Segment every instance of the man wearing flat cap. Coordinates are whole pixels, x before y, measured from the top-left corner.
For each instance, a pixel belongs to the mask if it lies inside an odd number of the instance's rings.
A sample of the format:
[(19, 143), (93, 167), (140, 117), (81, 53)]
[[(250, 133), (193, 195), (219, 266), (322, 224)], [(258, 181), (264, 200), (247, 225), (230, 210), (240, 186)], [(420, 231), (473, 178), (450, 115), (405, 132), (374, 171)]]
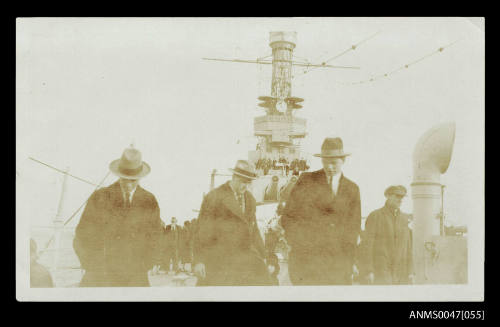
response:
[(147, 175), (150, 171), (149, 165), (142, 160), (140, 151), (132, 147), (125, 149), (121, 158), (112, 162), (109, 167), (112, 172), (119, 177), (118, 181), (109, 186), (97, 190), (90, 196), (75, 232), (73, 246), (85, 273), (79, 286), (96, 287), (100, 286), (105, 287), (144, 287), (149, 286), (148, 271), (158, 264), (160, 256), (159, 240), (163, 230), (158, 203), (153, 195), (138, 185), (139, 179)]
[(384, 193), (387, 200), (383, 207), (374, 211), (367, 217), (364, 234), (360, 246), (363, 259), (363, 269), (367, 284), (404, 284), (413, 283), (414, 278), (411, 231), (409, 227), (410, 216), (400, 211), (401, 203), (407, 192), (405, 187), (401, 185), (387, 187)]
[(343, 285), (352, 283), (352, 278), (355, 250), (361, 222), (360, 195), (358, 186), (343, 175), (342, 169), (345, 159), (349, 154), (344, 152), (342, 138), (326, 138), (323, 143), (320, 154), (314, 155), (322, 159), (323, 169), (316, 171), (302, 173), (286, 202), (281, 221), (288, 244), (291, 248), (289, 255), (288, 269), (291, 281), (295, 285)]
[(234, 169), (230, 169), (233, 173), (231, 180), (208, 193), (205, 197), (201, 206), (197, 224), (197, 232), (194, 249), (195, 273), (198, 278), (197, 286), (247, 286), (272, 285), (265, 259), (266, 254), (263, 241), (259, 232), (256, 220), (256, 201), (252, 195), (247, 189), (251, 183), (257, 176), (254, 169), (247, 161), (238, 160)]

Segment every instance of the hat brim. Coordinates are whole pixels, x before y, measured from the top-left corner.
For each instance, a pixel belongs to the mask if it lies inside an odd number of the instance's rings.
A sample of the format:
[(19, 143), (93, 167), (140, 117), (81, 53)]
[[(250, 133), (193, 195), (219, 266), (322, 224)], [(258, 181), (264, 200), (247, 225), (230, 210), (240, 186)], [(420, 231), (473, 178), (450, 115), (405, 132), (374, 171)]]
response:
[(341, 158), (346, 157), (352, 155), (349, 153), (342, 153), (344, 154), (334, 155), (327, 155), (317, 154), (313, 154), (314, 157), (327, 158)]
[(110, 163), (109, 168), (114, 174), (120, 177), (127, 179), (140, 179), (144, 177), (150, 173), (151, 169), (149, 165), (145, 162), (142, 162), (142, 168), (140, 172), (136, 174), (132, 175), (125, 174), (119, 170), (119, 167), (120, 159), (117, 159)]
[(407, 195), (405, 192), (404, 194), (391, 192), (390, 193), (386, 193), (385, 195), (386, 197), (392, 195), (400, 196), (402, 197), (406, 197)]
[(257, 177), (249, 176), (250, 175), (241, 174), (240, 172), (233, 170), (235, 169), (230, 168), (229, 169), (232, 173), (245, 178), (249, 180), (253, 180), (257, 179)]

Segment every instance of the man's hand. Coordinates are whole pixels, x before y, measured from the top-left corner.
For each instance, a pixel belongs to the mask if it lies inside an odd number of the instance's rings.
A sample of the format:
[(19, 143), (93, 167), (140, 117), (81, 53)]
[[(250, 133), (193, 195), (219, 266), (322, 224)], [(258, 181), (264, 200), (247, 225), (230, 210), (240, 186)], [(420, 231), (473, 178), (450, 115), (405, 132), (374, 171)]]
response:
[(415, 282), (416, 276), (414, 274), (410, 274), (409, 277), (409, 284), (415, 284)]
[(374, 283), (374, 273), (372, 272), (370, 272), (367, 277), (369, 283), (372, 284)]
[(196, 276), (197, 277), (203, 279), (206, 277), (205, 265), (202, 263), (197, 263), (194, 267), (194, 273)]
[(271, 276), (273, 274), (275, 270), (275, 266), (273, 265), (267, 265), (268, 272)]

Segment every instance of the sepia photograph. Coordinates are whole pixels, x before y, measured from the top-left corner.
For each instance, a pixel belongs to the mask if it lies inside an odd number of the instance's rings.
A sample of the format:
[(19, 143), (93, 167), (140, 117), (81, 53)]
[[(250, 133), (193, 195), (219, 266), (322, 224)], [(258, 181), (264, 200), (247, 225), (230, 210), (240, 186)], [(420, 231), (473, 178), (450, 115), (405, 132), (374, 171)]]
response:
[(485, 205), (485, 17), (427, 17), (125, 18), (60, 18), (16, 18), (16, 299), (20, 301), (484, 301)]

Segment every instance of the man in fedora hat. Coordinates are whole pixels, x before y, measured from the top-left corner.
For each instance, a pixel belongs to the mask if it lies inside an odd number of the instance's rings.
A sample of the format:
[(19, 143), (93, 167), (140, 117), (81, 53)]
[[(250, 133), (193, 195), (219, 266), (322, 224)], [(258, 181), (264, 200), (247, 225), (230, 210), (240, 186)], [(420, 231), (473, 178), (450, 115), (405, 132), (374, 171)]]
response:
[(149, 165), (142, 160), (140, 151), (131, 146), (124, 150), (121, 158), (112, 162), (109, 167), (112, 172), (119, 177), (118, 181), (109, 186), (97, 190), (90, 196), (75, 232), (75, 236), (73, 244), (76, 253), (85, 272), (80, 285), (93, 287), (100, 286), (106, 287), (149, 286), (148, 272), (154, 265), (159, 263), (159, 241), (162, 230), (159, 207), (154, 195), (139, 186), (139, 179), (147, 175), (150, 171)]
[(342, 174), (342, 167), (348, 153), (344, 153), (342, 140), (338, 138), (326, 138), (323, 143), (320, 154), (314, 155), (322, 159), (323, 169), (311, 172), (305, 172), (301, 174), (286, 203), (281, 220), (287, 241), (291, 248), (288, 265), (290, 278), (294, 285), (325, 285), (348, 284), (352, 283), (353, 264), (357, 239), (359, 234), (361, 221), (360, 194), (358, 186)]
[(233, 173), (231, 180), (208, 193), (203, 200), (198, 218), (196, 242), (194, 249), (195, 273), (198, 278), (197, 286), (234, 286), (267, 285), (271, 284), (270, 276), (265, 261), (265, 253), (264, 244), (258, 229), (256, 219), (256, 201), (252, 195), (247, 189), (251, 183), (257, 176), (254, 169), (247, 161), (238, 160), (234, 169), (230, 169)]
[(387, 199), (383, 207), (374, 211), (367, 217), (365, 229), (360, 246), (363, 263), (362, 267), (367, 283), (372, 284), (404, 284), (413, 283), (414, 277), (412, 254), (412, 246), (411, 231), (409, 227), (410, 215), (400, 212), (400, 207), (407, 192), (405, 187), (401, 185), (390, 186), (385, 190), (384, 194)]

